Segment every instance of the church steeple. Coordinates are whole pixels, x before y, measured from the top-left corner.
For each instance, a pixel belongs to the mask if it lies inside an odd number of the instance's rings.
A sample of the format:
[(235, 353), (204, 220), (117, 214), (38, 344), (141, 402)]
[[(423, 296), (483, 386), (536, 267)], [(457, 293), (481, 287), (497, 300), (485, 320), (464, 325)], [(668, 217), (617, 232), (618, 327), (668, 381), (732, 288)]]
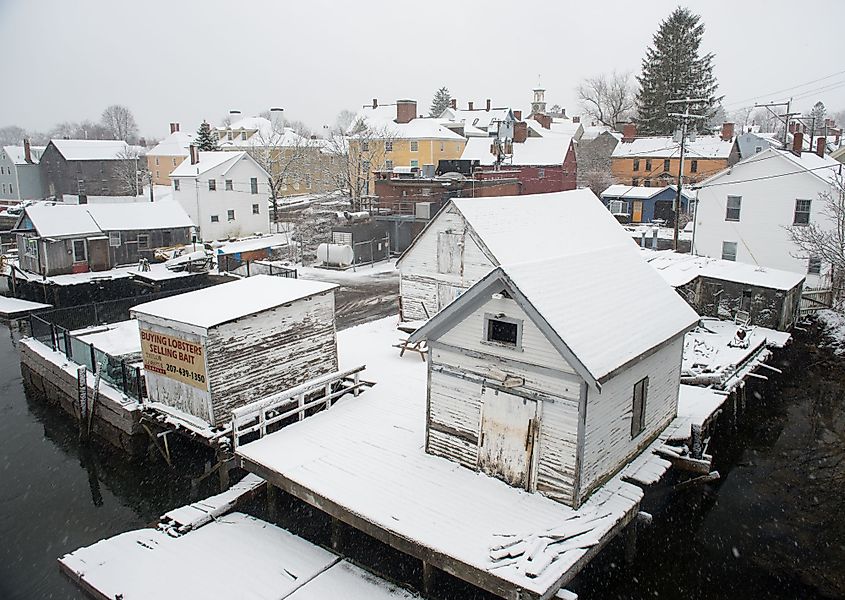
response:
[(531, 114), (546, 114), (545, 90), (541, 84), (540, 77), (538, 74), (538, 82), (537, 86), (533, 91), (533, 101), (531, 107)]

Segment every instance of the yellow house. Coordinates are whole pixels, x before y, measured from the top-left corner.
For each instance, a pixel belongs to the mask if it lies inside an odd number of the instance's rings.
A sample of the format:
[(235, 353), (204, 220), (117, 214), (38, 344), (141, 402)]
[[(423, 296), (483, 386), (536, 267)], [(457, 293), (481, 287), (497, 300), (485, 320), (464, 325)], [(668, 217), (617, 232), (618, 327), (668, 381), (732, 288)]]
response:
[(170, 174), (189, 154), (189, 149), (193, 136), (188, 133), (180, 132), (180, 123), (170, 123), (170, 135), (163, 140), (147, 153), (147, 167), (152, 177), (153, 184), (171, 186)]
[(373, 193), (375, 172), (399, 168), (418, 169), (423, 172), (429, 169), (433, 172), (440, 160), (459, 160), (466, 144), (466, 138), (442, 125), (441, 119), (418, 117), (416, 100), (399, 100), (393, 105), (379, 105), (375, 99), (373, 105), (362, 110), (358, 115), (349, 130), (349, 159), (352, 166), (351, 171), (360, 173), (361, 185), (352, 187), (359, 189), (359, 193), (365, 195)]

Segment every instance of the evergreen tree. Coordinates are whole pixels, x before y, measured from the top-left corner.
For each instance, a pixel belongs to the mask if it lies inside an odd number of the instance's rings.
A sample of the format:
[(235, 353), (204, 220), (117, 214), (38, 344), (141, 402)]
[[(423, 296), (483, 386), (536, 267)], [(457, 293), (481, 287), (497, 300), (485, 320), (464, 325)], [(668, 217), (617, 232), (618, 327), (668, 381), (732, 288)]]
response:
[(209, 124), (204, 120), (198, 129), (195, 144), (199, 151), (220, 151), (217, 134), (213, 133)]
[(826, 108), (822, 101), (817, 101), (809, 112), (809, 125), (814, 127), (814, 135), (824, 135), (824, 123), (826, 115)]
[(448, 89), (444, 86), (437, 90), (434, 96), (429, 113), (431, 117), (439, 117), (443, 112), (445, 110), (450, 107), (451, 95)]
[(640, 88), (637, 94), (637, 122), (639, 130), (644, 134), (659, 135), (671, 134), (677, 127), (677, 120), (668, 116), (669, 112), (684, 112), (684, 105), (667, 105), (667, 101), (687, 98), (702, 98), (707, 100), (691, 107), (691, 113), (705, 115), (705, 119), (698, 120), (699, 129), (704, 133), (709, 118), (713, 115), (722, 97), (715, 96), (718, 85), (713, 75), (713, 53), (699, 56), (699, 49), (704, 30), (699, 16), (684, 8), (678, 7), (660, 25), (642, 63), (642, 73), (637, 78)]

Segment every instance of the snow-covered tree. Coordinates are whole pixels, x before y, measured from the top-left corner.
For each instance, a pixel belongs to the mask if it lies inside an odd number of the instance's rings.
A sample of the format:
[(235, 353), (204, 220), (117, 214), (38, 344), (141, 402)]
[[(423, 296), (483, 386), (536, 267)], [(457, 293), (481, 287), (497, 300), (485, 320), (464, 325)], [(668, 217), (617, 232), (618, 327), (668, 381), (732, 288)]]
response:
[(138, 133), (138, 128), (133, 115), (128, 107), (121, 105), (111, 105), (104, 110), (101, 117), (101, 124), (109, 133), (112, 137), (112, 139), (123, 140), (131, 143), (135, 143)]
[[(693, 107), (695, 113), (711, 117), (722, 97), (716, 97), (717, 83), (713, 74), (713, 53), (699, 55), (704, 28), (701, 18), (685, 8), (677, 7), (660, 25), (642, 63), (642, 74), (636, 78), (641, 86), (636, 96), (637, 120), (640, 131), (645, 134), (664, 135), (671, 134), (678, 122), (668, 114), (683, 111), (684, 107), (680, 105), (668, 105), (668, 101), (689, 98), (701, 98), (705, 101)], [(703, 132), (706, 128), (706, 119), (699, 119), (699, 125)]]
[(430, 109), (429, 114), (432, 117), (439, 117), (450, 105), (451, 95), (448, 89), (445, 86), (440, 88), (435, 92)]
[(117, 154), (118, 161), (114, 172), (122, 192), (128, 195), (137, 195), (143, 192), (143, 188), (146, 181), (148, 172), (146, 168), (146, 161), (141, 159), (140, 149), (135, 146), (129, 146), (125, 149)]
[(354, 112), (344, 109), (339, 112), (335, 120), (335, 125), (334, 129), (343, 133), (347, 131), (352, 124), (355, 119), (356, 115)]
[(195, 141), (195, 144), (200, 151), (216, 151), (220, 150), (219, 143), (219, 139), (216, 133), (212, 132), (210, 126), (207, 121), (204, 120), (198, 129)]
[(576, 88), (580, 104), (586, 113), (600, 123), (614, 128), (618, 123), (629, 119), (635, 106), (634, 92), (631, 83), (629, 73), (619, 73), (614, 71), (610, 74), (602, 74), (582, 80)]
[(826, 116), (826, 108), (823, 102), (817, 101), (813, 106), (808, 115), (808, 125), (814, 127), (814, 135), (824, 135), (824, 124)]

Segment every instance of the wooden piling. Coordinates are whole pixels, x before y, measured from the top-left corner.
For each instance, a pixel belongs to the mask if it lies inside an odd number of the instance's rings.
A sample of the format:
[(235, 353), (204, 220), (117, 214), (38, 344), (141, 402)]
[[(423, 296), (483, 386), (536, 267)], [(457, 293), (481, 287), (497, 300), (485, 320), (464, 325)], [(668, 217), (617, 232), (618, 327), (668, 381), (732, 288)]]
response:
[(428, 562), (424, 560), (422, 561), (422, 579), (423, 591), (428, 596), (432, 595), (436, 584), (437, 572), (437, 568)]
[(267, 517), (271, 522), (275, 522), (277, 515), (277, 488), (272, 484), (267, 482), (266, 501)]
[(79, 366), (77, 370), (77, 395), (79, 410), (79, 438), (80, 442), (87, 442), (88, 438), (88, 402), (87, 379), (87, 370), (85, 366)]
[(334, 551), (338, 553), (341, 553), (343, 541), (343, 523), (338, 519), (332, 516), (331, 521), (331, 546)]

